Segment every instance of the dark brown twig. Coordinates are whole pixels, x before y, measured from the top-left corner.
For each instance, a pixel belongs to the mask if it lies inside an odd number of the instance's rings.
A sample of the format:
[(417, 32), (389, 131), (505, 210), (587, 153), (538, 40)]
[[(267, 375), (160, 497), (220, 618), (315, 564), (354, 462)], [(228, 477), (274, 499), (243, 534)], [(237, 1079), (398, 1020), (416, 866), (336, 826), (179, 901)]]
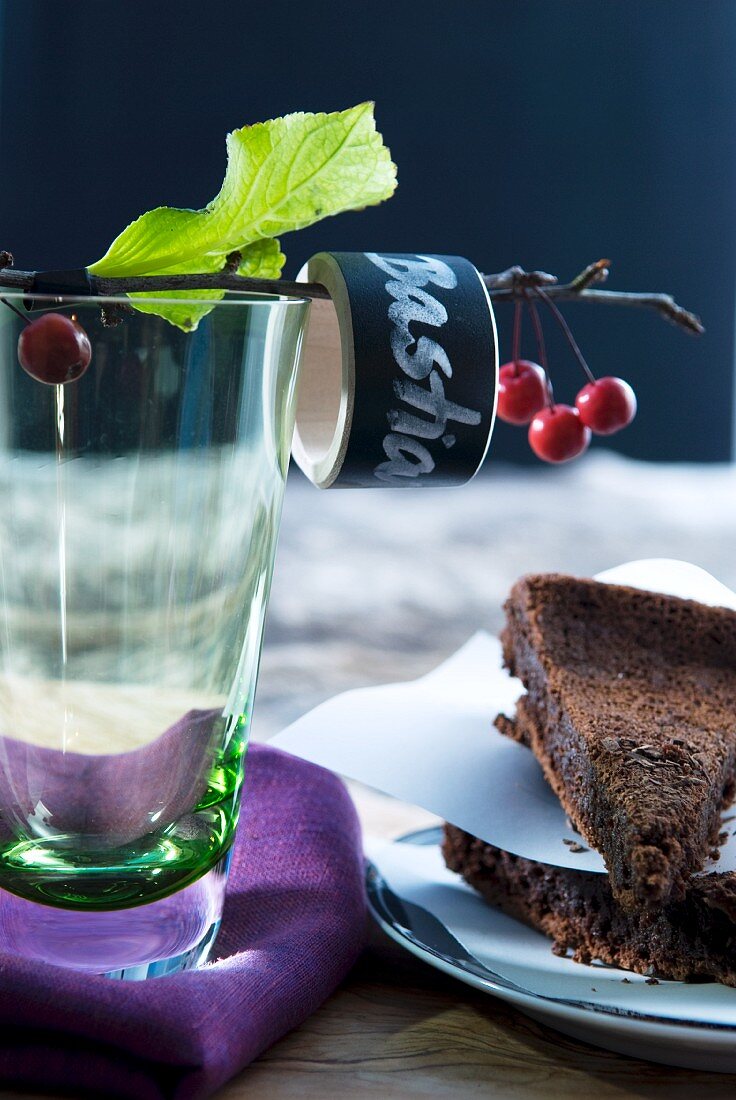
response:
[(605, 282), (608, 278), (611, 261), (607, 259), (601, 259), (589, 265), (577, 276), (571, 281), (570, 286), (574, 288), (579, 292), (597, 283)]
[(585, 268), (581, 273), (568, 283), (560, 284), (555, 276), (540, 271), (526, 272), (517, 265), (494, 275), (483, 276), (489, 295), (495, 301), (515, 301), (522, 286), (529, 288), (541, 287), (550, 299), (557, 301), (580, 301), (656, 310), (667, 320), (695, 336), (704, 333), (704, 326), (696, 315), (680, 306), (671, 295), (660, 293), (619, 292), (594, 289), (594, 285), (606, 281), (610, 260), (599, 260)]
[[(523, 300), (525, 290), (540, 288), (554, 301), (582, 301), (655, 310), (668, 320), (694, 335), (705, 331), (698, 317), (677, 304), (670, 295), (659, 293), (614, 292), (597, 289), (596, 285), (605, 281), (608, 275), (609, 260), (599, 260), (587, 267), (569, 283), (559, 284), (556, 276), (540, 271), (527, 272), (516, 266), (499, 273), (482, 276), (492, 300), (501, 302)], [(129, 293), (158, 293), (170, 291), (220, 290), (322, 299), (329, 299), (329, 292), (322, 284), (243, 277), (236, 273), (240, 257), (235, 252), (229, 256), (222, 271), (208, 274), (145, 276), (114, 278), (90, 276), (90, 290), (100, 296), (123, 296)], [(25, 292), (33, 290), (35, 272), (17, 270), (8, 265), (10, 254), (0, 252), (0, 262), (7, 264), (0, 269), (0, 287)]]
[[(262, 294), (328, 299), (330, 295), (326, 288), (320, 284), (246, 277), (232, 273), (229, 262), (223, 271), (208, 274), (145, 276), (110, 278), (90, 276), (90, 288), (94, 294), (101, 296), (124, 296), (129, 293), (158, 293), (176, 290), (208, 290), (217, 289)], [(0, 271), (0, 287), (25, 292), (32, 291), (36, 272), (3, 267)]]

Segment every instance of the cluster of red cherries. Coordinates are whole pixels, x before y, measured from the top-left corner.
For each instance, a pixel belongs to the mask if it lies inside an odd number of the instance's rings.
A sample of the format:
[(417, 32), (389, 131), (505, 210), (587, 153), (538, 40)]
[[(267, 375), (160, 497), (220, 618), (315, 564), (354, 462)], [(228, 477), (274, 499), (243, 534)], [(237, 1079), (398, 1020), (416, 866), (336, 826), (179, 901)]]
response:
[(555, 314), (587, 378), (587, 382), (576, 396), (574, 406), (555, 402), (547, 364), (545, 348), (535, 304), (526, 300), (536, 330), (538, 347), (543, 366), (519, 357), (522, 302), (516, 302), (513, 358), (499, 369), (498, 417), (511, 425), (528, 425), (528, 439), (532, 450), (541, 460), (551, 463), (562, 463), (578, 457), (588, 448), (593, 433), (606, 436), (613, 434), (630, 424), (636, 414), (637, 402), (633, 388), (623, 379), (609, 376), (596, 379), (590, 370), (558, 309), (545, 294), (541, 296)]

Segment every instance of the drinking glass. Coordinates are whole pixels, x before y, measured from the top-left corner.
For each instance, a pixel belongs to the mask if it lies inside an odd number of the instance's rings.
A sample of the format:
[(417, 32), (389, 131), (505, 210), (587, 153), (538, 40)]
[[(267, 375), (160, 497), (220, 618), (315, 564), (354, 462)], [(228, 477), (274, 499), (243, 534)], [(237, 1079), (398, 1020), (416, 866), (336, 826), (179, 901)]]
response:
[[(294, 419), (297, 365), (308, 309), (304, 300), (231, 295), (215, 303), (194, 332), (184, 332), (154, 312), (163, 302), (102, 299), (34, 298), (31, 319), (45, 309), (75, 317), (91, 338), (92, 362), (83, 377), (65, 385), (46, 385), (28, 376), (18, 363), (17, 342), (25, 321), (0, 303), (0, 950), (120, 978), (145, 978), (195, 966), (205, 960), (218, 928), (244, 773), (244, 763)], [(180, 318), (198, 306), (179, 296), (174, 303)], [(7, 294), (4, 300), (25, 315), (24, 296)], [(103, 323), (102, 309), (119, 315), (114, 328)]]

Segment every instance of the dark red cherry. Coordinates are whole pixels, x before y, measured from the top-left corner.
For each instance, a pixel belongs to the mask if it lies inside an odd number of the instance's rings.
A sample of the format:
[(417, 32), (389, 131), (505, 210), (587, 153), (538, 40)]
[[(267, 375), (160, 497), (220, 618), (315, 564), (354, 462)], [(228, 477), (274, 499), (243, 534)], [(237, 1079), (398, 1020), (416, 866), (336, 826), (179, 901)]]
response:
[(612, 434), (625, 427), (633, 421), (637, 408), (637, 400), (632, 388), (624, 379), (608, 376), (587, 384), (581, 389), (576, 398), (576, 406), (584, 424), (597, 434), (604, 435)]
[(562, 463), (577, 457), (587, 449), (591, 438), (591, 431), (582, 421), (577, 409), (562, 403), (543, 408), (535, 415), (529, 428), (528, 436), (530, 445), (535, 454), (544, 461), (552, 463)]
[(91, 359), (91, 344), (85, 331), (75, 319), (59, 313), (45, 313), (27, 325), (21, 333), (18, 342), (18, 359), (24, 370), (37, 381), (51, 385), (64, 384), (75, 381), (86, 371)]
[(505, 363), (499, 370), (498, 416), (501, 420), (514, 425), (528, 424), (536, 412), (544, 406), (547, 394), (546, 378), (542, 367), (526, 359)]

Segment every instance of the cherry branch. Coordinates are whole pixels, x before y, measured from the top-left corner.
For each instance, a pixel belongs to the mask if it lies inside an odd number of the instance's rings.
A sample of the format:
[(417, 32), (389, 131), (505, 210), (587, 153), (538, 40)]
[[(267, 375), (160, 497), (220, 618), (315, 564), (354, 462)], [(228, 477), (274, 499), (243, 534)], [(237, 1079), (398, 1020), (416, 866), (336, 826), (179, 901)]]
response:
[(542, 289), (548, 298), (556, 301), (579, 301), (656, 310), (667, 320), (695, 336), (704, 333), (704, 327), (698, 316), (682, 307), (669, 294), (611, 291), (593, 289), (595, 285), (607, 281), (610, 261), (603, 259), (589, 265), (569, 283), (559, 284), (557, 277), (541, 271), (526, 272), (522, 268), (515, 266), (497, 274), (482, 276), (493, 301), (515, 301), (523, 288)]
[[(482, 276), (490, 297), (494, 302), (523, 301), (529, 291), (540, 289), (553, 301), (579, 301), (655, 310), (667, 320), (692, 334), (699, 335), (705, 330), (699, 318), (682, 307), (669, 294), (610, 291), (596, 288), (608, 278), (610, 261), (603, 259), (589, 265), (568, 283), (560, 284), (556, 276), (540, 271), (527, 272), (516, 265), (502, 272)], [(227, 261), (223, 271), (208, 274), (160, 275), (114, 278), (87, 275), (86, 285), (78, 292), (101, 296), (123, 296), (129, 293), (158, 293), (170, 291), (220, 290), (322, 299), (329, 299), (329, 292), (322, 284), (246, 277), (236, 274), (240, 256), (235, 252)], [(10, 253), (0, 252), (0, 287), (30, 293), (44, 293), (37, 280), (38, 272), (15, 270)]]

